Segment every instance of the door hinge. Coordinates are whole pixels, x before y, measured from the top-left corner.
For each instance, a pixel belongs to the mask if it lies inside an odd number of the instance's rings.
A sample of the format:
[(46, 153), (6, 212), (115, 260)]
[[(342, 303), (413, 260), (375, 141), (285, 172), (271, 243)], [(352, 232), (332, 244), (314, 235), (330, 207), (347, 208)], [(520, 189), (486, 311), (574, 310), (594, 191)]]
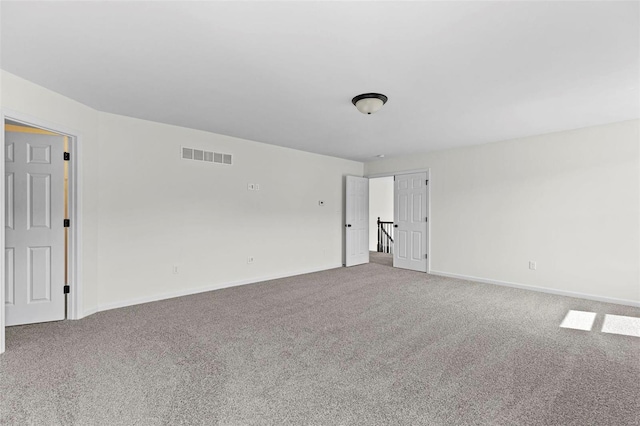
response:
[(68, 152), (64, 152), (63, 157), (65, 162), (66, 161), (70, 161), (70, 153)]
[(70, 219), (64, 219), (63, 224), (64, 227), (66, 228), (70, 227)]
[(428, 222), (428, 217), (426, 217), (425, 220), (425, 222)]
[(428, 259), (428, 254), (425, 254), (425, 259)]
[(69, 285), (65, 285), (63, 289), (64, 294), (66, 294), (70, 293), (70, 287)]
[(428, 181), (427, 179), (425, 184), (428, 185), (429, 179)]

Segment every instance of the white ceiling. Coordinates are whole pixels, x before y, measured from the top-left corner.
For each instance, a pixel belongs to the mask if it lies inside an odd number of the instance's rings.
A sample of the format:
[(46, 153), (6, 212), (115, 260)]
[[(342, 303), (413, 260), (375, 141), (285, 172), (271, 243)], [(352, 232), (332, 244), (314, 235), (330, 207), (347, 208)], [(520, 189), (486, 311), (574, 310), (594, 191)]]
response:
[[(367, 161), (382, 153), (389, 157), (583, 127), (639, 117), (639, 2), (281, 2), (1, 2), (1, 68), (102, 111), (204, 130), (339, 157)], [(351, 103), (352, 96), (371, 91), (386, 94), (390, 100), (380, 112), (371, 116), (361, 115)]]

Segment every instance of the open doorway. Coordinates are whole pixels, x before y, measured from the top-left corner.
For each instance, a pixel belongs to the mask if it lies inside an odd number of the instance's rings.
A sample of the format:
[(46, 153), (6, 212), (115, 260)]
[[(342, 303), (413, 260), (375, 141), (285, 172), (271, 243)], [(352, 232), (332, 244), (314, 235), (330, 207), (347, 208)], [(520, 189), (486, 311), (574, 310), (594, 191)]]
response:
[(5, 110), (0, 112), (1, 133), (0, 141), (4, 148), (0, 153), (0, 180), (0, 200), (4, 204), (0, 209), (0, 221), (6, 224), (0, 228), (0, 238), (4, 255), (0, 259), (0, 354), (5, 350), (5, 326), (68, 319), (80, 319), (82, 315), (79, 304), (82, 296), (80, 274), (81, 256), (80, 243), (81, 239), (80, 188), (81, 177), (79, 164), (80, 152), (80, 138), (77, 132), (16, 112)]
[(389, 176), (382, 176), (369, 178), (369, 236), (370, 261), (373, 263), (421, 272), (429, 272), (430, 268), (429, 217), (430, 213), (429, 190), (429, 170), (419, 170), (417, 171), (399, 173)]
[(408, 172), (370, 177), (346, 176), (345, 209), (345, 266), (350, 267), (372, 262), (388, 266), (422, 272), (430, 272), (430, 246), (429, 217), (430, 213), (429, 169)]
[(388, 266), (393, 266), (393, 248), (394, 194), (394, 176), (386, 176), (388, 177), (372, 178), (369, 181), (369, 240), (370, 262)]

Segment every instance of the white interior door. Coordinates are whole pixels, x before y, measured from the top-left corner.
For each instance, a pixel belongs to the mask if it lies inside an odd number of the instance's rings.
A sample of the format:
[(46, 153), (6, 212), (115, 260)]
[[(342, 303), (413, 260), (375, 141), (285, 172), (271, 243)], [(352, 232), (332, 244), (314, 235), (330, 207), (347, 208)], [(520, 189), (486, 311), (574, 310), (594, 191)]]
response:
[(6, 131), (5, 136), (5, 300), (7, 326), (65, 319), (64, 275), (64, 180), (63, 137), (39, 134), (12, 132)]
[(418, 173), (395, 176), (394, 189), (394, 247), (393, 266), (427, 273), (427, 244), (428, 238), (427, 215), (428, 209), (427, 184), (427, 173)]
[(351, 176), (346, 176), (346, 221), (345, 225), (346, 239), (346, 253), (345, 266), (352, 266), (367, 263), (369, 262), (369, 226), (368, 222), (369, 218), (369, 179)]

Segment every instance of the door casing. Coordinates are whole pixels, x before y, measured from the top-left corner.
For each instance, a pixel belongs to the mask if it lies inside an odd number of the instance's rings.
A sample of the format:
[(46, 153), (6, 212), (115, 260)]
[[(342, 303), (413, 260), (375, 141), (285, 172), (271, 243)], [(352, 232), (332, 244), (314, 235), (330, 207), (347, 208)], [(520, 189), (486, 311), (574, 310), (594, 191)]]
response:
[[(69, 213), (70, 225), (69, 229), (68, 276), (68, 283), (71, 290), (67, 297), (67, 319), (81, 319), (82, 315), (80, 303), (82, 299), (81, 258), (82, 249), (81, 245), (82, 217), (81, 205), (82, 186), (81, 151), (81, 136), (79, 132), (19, 112), (7, 109), (3, 109), (0, 113), (2, 128), (0, 135), (0, 145), (4, 148), (5, 138), (5, 124), (7, 120), (57, 133), (69, 137), (69, 150), (71, 157), (69, 164)], [(3, 203), (0, 207), (0, 246), (2, 255), (0, 257), (0, 309), (0, 354), (5, 351), (5, 255), (5, 204), (5, 148), (0, 151), (0, 203)]]

